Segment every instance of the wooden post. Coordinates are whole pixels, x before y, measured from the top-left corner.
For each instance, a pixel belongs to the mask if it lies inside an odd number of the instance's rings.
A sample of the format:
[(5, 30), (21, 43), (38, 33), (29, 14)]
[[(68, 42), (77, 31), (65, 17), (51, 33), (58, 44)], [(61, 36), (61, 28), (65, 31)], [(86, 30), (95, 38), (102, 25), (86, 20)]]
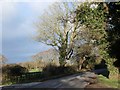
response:
[(120, 88), (120, 67), (118, 67), (119, 72), (118, 75), (118, 88)]

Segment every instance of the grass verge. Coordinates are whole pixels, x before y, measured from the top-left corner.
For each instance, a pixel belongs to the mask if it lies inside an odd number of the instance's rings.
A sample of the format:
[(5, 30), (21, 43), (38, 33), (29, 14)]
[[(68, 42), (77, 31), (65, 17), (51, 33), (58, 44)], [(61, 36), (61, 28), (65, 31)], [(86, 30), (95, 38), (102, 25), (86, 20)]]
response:
[(99, 84), (100, 83), (101, 83), (112, 88), (118, 88), (120, 83), (119, 84), (120, 80), (116, 79), (109, 79), (105, 77), (102, 75), (98, 75)]

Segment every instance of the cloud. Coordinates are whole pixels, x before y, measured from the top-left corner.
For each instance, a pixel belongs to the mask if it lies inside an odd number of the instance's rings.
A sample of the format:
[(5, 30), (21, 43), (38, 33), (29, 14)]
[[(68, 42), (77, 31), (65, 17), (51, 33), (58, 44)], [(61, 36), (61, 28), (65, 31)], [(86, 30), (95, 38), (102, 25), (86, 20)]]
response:
[(29, 2), (28, 4), (32, 11), (33, 10), (35, 12), (40, 12), (44, 10), (41, 10), (47, 8), (47, 6), (51, 4), (47, 2)]
[(45, 1), (41, 0), (3, 0), (1, 1), (10, 2), (53, 2), (57, 1), (58, 2), (62, 0), (43, 0)]
[(31, 2), (31, 0), (28, 2), (28, 6), (32, 9), (30, 10), (34, 10), (32, 11), (39, 14), (40, 12), (40, 14), (44, 12), (44, 9), (45, 11), (48, 7), (49, 6), (56, 1), (59, 1), (57, 0), (45, 0), (41, 2), (42, 1), (38, 0), (33, 2)]
[(2, 17), (3, 15), (2, 25), (3, 23), (2, 27), (3, 25), (2, 29), (4, 30), (2, 30), (0, 30), (1, 35), (2, 33), (2, 31), (3, 31), (3, 39), (11, 39), (18, 38), (26, 36), (31, 36), (32, 38), (32, 36), (35, 32), (36, 31), (32, 29), (34, 28), (33, 24), (38, 18), (38, 17), (44, 10), (44, 9), (48, 7), (49, 4), (50, 6), (50, 3), (46, 2), (27, 2), (23, 3), (17, 2), (19, 3), (15, 2), (3, 2), (2, 11), (3, 9)]
[(10, 18), (15, 16), (17, 10), (16, 9), (17, 3), (13, 2), (5, 2), (5, 1), (1, 3), (2, 10), (2, 14), (0, 16), (2, 17), (2, 21), (10, 19)]
[[(32, 33), (34, 33), (31, 27), (31, 26), (28, 21), (22, 22), (24, 21), (22, 21), (18, 23), (16, 22), (18, 21), (12, 21), (14, 22), (10, 22), (13, 24), (9, 26), (9, 25), (4, 24), (3, 27), (3, 31), (4, 29), (3, 34), (3, 40), (12, 40), (18, 38), (32, 36)], [(6, 26), (7, 26), (7, 27), (6, 28)]]
[(42, 10), (40, 9), (43, 9), (47, 7), (49, 5), (56, 1), (61, 1), (59, 0), (43, 0), (45, 1), (39, 0), (1, 0), (0, 3), (0, 21), (3, 20), (3, 21), (9, 19), (10, 19), (10, 18), (15, 16), (17, 11), (17, 5), (18, 7), (17, 3), (24, 2), (28, 3), (28, 4), (31, 8), (33, 11), (37, 12), (41, 12)]
[(5, 21), (6, 19), (6, 21), (10, 19), (15, 16), (16, 8), (16, 3), (10, 2), (1, 1), (0, 4), (0, 53), (2, 53), (2, 38), (3, 34), (2, 36), (3, 32), (3, 21)]

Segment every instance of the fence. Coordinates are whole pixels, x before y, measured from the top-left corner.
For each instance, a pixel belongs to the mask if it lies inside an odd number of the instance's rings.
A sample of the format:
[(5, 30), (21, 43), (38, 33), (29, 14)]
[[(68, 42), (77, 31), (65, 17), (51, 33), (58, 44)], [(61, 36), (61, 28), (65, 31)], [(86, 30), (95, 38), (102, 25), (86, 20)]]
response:
[(42, 78), (43, 78), (43, 76), (41, 72), (31, 72), (29, 73), (25, 73), (19, 76), (4, 76), (3, 81), (2, 79), (2, 84), (9, 83), (7, 82), (16, 83), (21, 83), (25, 82), (23, 83), (27, 82), (31, 82), (38, 81)]

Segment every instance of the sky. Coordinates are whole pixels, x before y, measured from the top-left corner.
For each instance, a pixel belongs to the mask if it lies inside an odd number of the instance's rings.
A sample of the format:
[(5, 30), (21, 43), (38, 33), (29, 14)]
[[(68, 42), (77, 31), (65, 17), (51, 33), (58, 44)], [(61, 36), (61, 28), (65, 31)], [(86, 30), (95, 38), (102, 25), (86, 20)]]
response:
[(39, 0), (40, 1), (28, 0), (3, 0), (5, 1), (0, 1), (0, 10), (1, 8), (0, 17), (0, 22), (1, 20), (0, 29), (0, 54), (4, 55), (8, 60), (7, 64), (8, 63), (17, 63), (27, 61), (32, 59), (31, 56), (37, 54), (37, 53), (48, 49), (52, 47), (50, 47), (48, 46), (34, 40), (34, 39), (36, 35), (36, 29), (34, 25), (34, 23), (38, 21), (39, 20), (39, 16), (43, 13), (45, 9), (47, 9), (49, 5), (51, 5), (55, 1), (47, 0), (43, 2)]

